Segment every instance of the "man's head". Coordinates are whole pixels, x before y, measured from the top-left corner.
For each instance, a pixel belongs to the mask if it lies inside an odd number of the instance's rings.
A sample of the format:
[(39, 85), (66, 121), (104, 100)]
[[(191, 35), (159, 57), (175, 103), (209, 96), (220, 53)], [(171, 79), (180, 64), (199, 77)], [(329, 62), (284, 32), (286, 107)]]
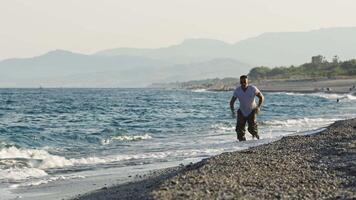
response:
[(248, 79), (247, 75), (243, 75), (241, 76), (240, 77), (240, 83), (242, 88), (245, 89), (247, 88), (248, 84)]

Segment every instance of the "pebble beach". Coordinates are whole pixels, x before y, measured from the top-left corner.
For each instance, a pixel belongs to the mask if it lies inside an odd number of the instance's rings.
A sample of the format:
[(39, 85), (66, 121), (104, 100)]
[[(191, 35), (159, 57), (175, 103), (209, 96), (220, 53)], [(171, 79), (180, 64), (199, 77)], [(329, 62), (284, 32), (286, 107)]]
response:
[(356, 119), (349, 120), (337, 121), (321, 132), (313, 134), (288, 136), (274, 142), (240, 151), (224, 153), (208, 158), (196, 163), (152, 172), (142, 177), (137, 177), (135, 181), (110, 187), (105, 187), (90, 193), (78, 195), (72, 199), (202, 199), (356, 199)]

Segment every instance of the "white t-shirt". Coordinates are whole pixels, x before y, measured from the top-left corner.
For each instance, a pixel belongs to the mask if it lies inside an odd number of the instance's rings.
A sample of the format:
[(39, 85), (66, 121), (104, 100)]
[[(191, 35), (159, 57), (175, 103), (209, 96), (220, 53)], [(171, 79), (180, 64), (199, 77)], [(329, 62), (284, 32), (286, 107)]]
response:
[(239, 108), (244, 116), (247, 117), (252, 111), (254, 109), (257, 107), (255, 100), (255, 96), (260, 92), (258, 88), (256, 86), (252, 85), (248, 85), (246, 91), (243, 91), (242, 87), (240, 86), (236, 88), (233, 94), (234, 97), (237, 97), (240, 103), (240, 107)]

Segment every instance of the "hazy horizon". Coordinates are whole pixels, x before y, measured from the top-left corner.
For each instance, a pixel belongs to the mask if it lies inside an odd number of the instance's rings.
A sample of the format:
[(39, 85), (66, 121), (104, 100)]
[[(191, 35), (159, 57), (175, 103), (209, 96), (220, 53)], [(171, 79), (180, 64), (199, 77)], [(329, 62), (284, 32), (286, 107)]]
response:
[(94, 54), (99, 53), (102, 51), (112, 50), (120, 48), (125, 49), (125, 48), (130, 49), (143, 49), (152, 50), (170, 47), (183, 44), (185, 41), (192, 40), (215, 40), (223, 42), (227, 44), (232, 45), (245, 40), (253, 38), (256, 38), (264, 34), (273, 33), (304, 33), (321, 30), (326, 29), (350, 28), (356, 28), (356, 26), (342, 26), (338, 27), (325, 27), (308, 30), (294, 31), (289, 31), (281, 32), (279, 31), (263, 32), (259, 34), (236, 41), (230, 41), (230, 42), (215, 38), (208, 38), (204, 37), (198, 38), (183, 38), (175, 43), (169, 44), (167, 44), (163, 46), (151, 47), (129, 46), (119, 46), (113, 47), (94, 50), (91, 52), (83, 52), (67, 49), (57, 48), (55, 47), (39, 53), (40, 54), (25, 56), (12, 57), (4, 58), (0, 58), (0, 62), (4, 60), (10, 59), (25, 58), (30, 58), (40, 56), (46, 54), (50, 52), (59, 51), (67, 51), (72, 53), (76, 53), (86, 55), (90, 55)]
[(322, 28), (339, 27), (356, 27), (356, 13), (352, 11), (356, 6), (356, 2), (351, 0), (343, 0), (335, 2), (318, 0), (312, 1), (303, 0), (298, 2), (278, 0), (263, 2), (255, 0), (246, 2), (238, 0), (212, 1), (204, 1), (200, 0), (190, 1), (186, 0), (176, 1), (153, 0), (148, 2), (135, 0), (130, 2), (113, 0), (100, 1), (96, 0), (88, 1), (72, 1), (68, 0), (56, 1), (36, 0), (32, 1), (4, 0), (0, 9), (0, 21), (2, 28), (0, 35), (0, 59), (32, 57), (43, 54), (51, 50), (60, 49), (86, 54), (91, 54), (103, 50), (121, 47), (138, 48), (159, 48), (181, 43), (184, 39), (195, 38), (207, 38), (220, 40), (229, 43), (233, 43), (268, 32), (295, 32), (315, 30)]

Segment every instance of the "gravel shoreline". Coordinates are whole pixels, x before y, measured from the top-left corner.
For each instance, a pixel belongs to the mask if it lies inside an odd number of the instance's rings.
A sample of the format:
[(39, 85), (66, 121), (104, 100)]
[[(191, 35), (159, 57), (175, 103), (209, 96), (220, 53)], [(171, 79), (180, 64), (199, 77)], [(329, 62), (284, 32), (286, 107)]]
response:
[(255, 147), (242, 151), (225, 153), (206, 159), (194, 164), (152, 172), (145, 177), (136, 181), (108, 188), (103, 188), (97, 191), (75, 197), (74, 199), (356, 199), (356, 119), (351, 119), (336, 122), (320, 133), (302, 136), (298, 135), (285, 137), (275, 142)]

